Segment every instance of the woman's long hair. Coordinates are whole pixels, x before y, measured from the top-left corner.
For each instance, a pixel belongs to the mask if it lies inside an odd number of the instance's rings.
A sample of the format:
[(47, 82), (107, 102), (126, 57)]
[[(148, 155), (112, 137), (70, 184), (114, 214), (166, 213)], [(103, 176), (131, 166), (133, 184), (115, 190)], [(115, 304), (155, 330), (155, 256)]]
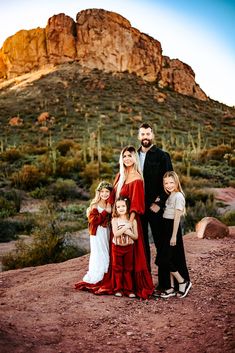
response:
[(116, 199), (119, 197), (121, 189), (124, 184), (126, 179), (127, 179), (127, 169), (124, 164), (123, 161), (123, 156), (126, 151), (130, 152), (134, 160), (134, 164), (133, 166), (135, 171), (137, 171), (140, 175), (142, 178), (142, 174), (140, 166), (139, 157), (136, 151), (135, 147), (131, 146), (127, 146), (121, 151), (119, 161), (119, 179), (117, 183), (116, 198)]
[(101, 181), (97, 187), (95, 193), (95, 197), (92, 199), (90, 204), (86, 211), (87, 217), (88, 217), (91, 211), (93, 206), (97, 204), (100, 200), (100, 191), (105, 188), (111, 192), (113, 188), (111, 183), (105, 181)]

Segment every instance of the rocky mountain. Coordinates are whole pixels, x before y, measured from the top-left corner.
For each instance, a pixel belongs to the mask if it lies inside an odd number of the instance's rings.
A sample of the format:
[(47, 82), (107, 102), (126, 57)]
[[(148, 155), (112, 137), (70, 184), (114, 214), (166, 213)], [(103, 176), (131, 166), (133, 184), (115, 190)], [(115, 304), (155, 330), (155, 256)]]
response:
[(75, 61), (85, 68), (98, 69), (107, 72), (124, 72), (133, 73), (147, 81), (154, 82), (161, 88), (170, 88), (174, 91), (203, 100), (208, 100), (206, 95), (195, 81), (195, 75), (191, 67), (177, 59), (172, 59), (162, 55), (162, 50), (160, 42), (132, 27), (129, 21), (118, 14), (100, 9), (89, 9), (77, 13), (76, 21), (64, 14), (59, 14), (49, 18), (46, 28), (38, 28), (30, 30), (21, 30), (14, 35), (6, 39), (0, 51), (0, 79), (4, 80), (51, 65), (56, 65)]

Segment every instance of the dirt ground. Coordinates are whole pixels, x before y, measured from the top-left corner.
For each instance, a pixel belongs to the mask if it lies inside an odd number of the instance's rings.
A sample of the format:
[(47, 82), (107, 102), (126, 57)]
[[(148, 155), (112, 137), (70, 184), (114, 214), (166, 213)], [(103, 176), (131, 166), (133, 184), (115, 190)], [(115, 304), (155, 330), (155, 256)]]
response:
[[(80, 280), (87, 270), (89, 255), (59, 264), (54, 264), (0, 273), (0, 353), (68, 353), (113, 352), (180, 353), (184, 352), (197, 353), (223, 353), (235, 351), (234, 332), (234, 272), (234, 257), (233, 250), (235, 238), (235, 227), (230, 227), (231, 236), (223, 239), (198, 239), (194, 233), (184, 236), (185, 245), (190, 273), (193, 286), (187, 297), (183, 299), (175, 298), (142, 301), (138, 299), (120, 298), (112, 296), (97, 296), (88, 292), (76, 291), (73, 287), (74, 283)], [(156, 268), (153, 264), (153, 277), (156, 284)]]

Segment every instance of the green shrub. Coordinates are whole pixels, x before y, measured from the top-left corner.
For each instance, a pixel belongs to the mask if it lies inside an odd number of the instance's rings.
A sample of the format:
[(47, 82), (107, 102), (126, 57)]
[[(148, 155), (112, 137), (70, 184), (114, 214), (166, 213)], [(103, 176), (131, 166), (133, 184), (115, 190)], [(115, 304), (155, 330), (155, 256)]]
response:
[(48, 192), (47, 188), (43, 187), (37, 187), (37, 188), (30, 192), (30, 196), (36, 199), (42, 199), (46, 198), (47, 195), (48, 197)]
[(217, 146), (203, 151), (200, 156), (200, 159), (203, 160), (211, 160), (209, 159), (219, 160), (223, 159), (224, 155), (232, 152), (232, 147), (227, 145), (222, 144), (222, 145)]
[(5, 242), (7, 242), (12, 240), (16, 240), (18, 237), (17, 233), (17, 229), (18, 223), (16, 223), (12, 221), (0, 219), (0, 243)]
[(1, 157), (2, 159), (7, 161), (11, 163), (22, 158), (23, 158), (23, 154), (22, 153), (19, 149), (15, 148), (10, 148), (8, 149), (2, 153), (1, 152)]
[(12, 190), (2, 192), (4, 193), (5, 198), (13, 203), (16, 210), (18, 212), (20, 211), (22, 200), (22, 196), (21, 192), (20, 192), (16, 190), (12, 189)]
[(55, 201), (66, 201), (64, 200), (70, 199), (79, 198), (79, 193), (75, 181), (70, 179), (58, 179), (55, 183), (50, 186), (50, 193), (52, 194)]
[(93, 180), (94, 180), (98, 179), (100, 174), (99, 173), (99, 163), (97, 162), (91, 162), (87, 164), (86, 165), (84, 169), (80, 174), (84, 179), (86, 183), (91, 184)]
[(61, 141), (57, 144), (56, 149), (60, 152), (61, 156), (66, 156), (66, 155), (75, 145), (74, 141), (72, 140), (66, 139), (68, 140), (63, 140)]
[(16, 250), (11, 252), (3, 257), (2, 262), (3, 266), (3, 270), (8, 270), (13, 269), (59, 262), (64, 261), (70, 258), (80, 256), (84, 254), (84, 250), (76, 248), (71, 242), (69, 236), (62, 234), (62, 229), (56, 211), (56, 205), (48, 203), (44, 209), (44, 211), (41, 217), (40, 225), (35, 230), (33, 235), (32, 242), (28, 243), (24, 242), (21, 240), (16, 243)]
[(201, 202), (205, 204), (205, 203), (209, 201), (213, 203), (214, 201), (214, 195), (213, 193), (209, 193), (202, 189), (190, 188), (192, 189), (185, 189), (186, 198), (186, 202), (187, 206), (192, 207), (194, 207), (196, 203), (200, 201)]
[(227, 212), (221, 216), (220, 217), (221, 222), (222, 222), (228, 226), (235, 226), (235, 211), (233, 210)]
[(60, 157), (57, 159), (56, 170), (56, 174), (62, 177), (64, 177), (68, 176), (74, 171), (78, 172), (80, 168), (81, 160), (77, 158), (71, 157)]
[(0, 219), (6, 218), (15, 215), (17, 212), (15, 206), (13, 202), (9, 201), (5, 198), (4, 197), (0, 197)]
[(29, 235), (34, 227), (35, 227), (36, 222), (35, 221), (32, 217), (26, 217), (25, 219), (19, 220), (6, 220), (0, 219), (0, 243), (2, 242), (6, 242), (17, 239), (19, 234), (25, 234)]

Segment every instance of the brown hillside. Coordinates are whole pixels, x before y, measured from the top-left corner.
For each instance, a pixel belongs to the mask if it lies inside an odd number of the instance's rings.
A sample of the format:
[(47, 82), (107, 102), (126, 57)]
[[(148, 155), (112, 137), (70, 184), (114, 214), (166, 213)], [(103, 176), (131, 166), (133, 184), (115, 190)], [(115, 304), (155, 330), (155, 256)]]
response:
[[(81, 279), (87, 268), (88, 262), (88, 255), (62, 263), (1, 273), (1, 294), (0, 349), (1, 353), (54, 353), (117, 352), (180, 353), (184, 351), (194, 353), (223, 353), (232, 352), (234, 347), (234, 304), (232, 289), (234, 279), (232, 274), (233, 266), (232, 248), (234, 243), (234, 235), (228, 238), (212, 240), (207, 239), (199, 240), (193, 233), (185, 236), (185, 244), (193, 287), (188, 296), (184, 299), (175, 298), (144, 301), (126, 298), (117, 298), (113, 296), (96, 296), (90, 293), (75, 291), (72, 284)], [(154, 280), (156, 283), (155, 268), (154, 270)]]

